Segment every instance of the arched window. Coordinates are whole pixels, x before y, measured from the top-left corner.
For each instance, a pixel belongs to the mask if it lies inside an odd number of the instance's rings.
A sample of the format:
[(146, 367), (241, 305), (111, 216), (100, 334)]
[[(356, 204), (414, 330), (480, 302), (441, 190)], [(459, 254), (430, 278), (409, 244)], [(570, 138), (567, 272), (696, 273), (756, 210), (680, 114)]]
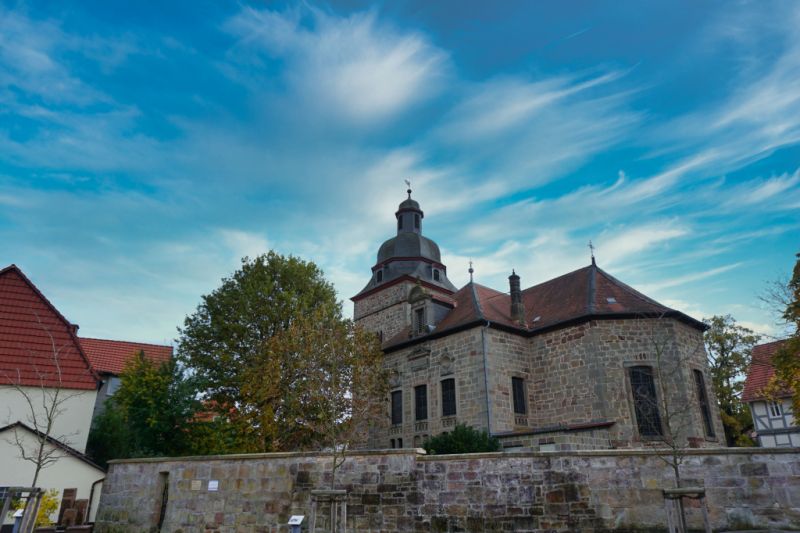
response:
[(698, 401), (703, 419), (705, 432), (707, 437), (711, 438), (715, 437), (715, 434), (712, 421), (703, 375), (701, 370), (693, 370)]
[(652, 368), (648, 366), (634, 366), (629, 369), (630, 382), (633, 398), (636, 421), (639, 434), (644, 437), (662, 437), (662, 428)]
[(436, 281), (440, 281), (440, 274), (438, 269), (433, 269), (433, 280)]
[(397, 228), (400, 230), (403, 228), (403, 215), (400, 215), (398, 218)]
[(380, 270), (376, 271), (376, 281), (377, 283), (381, 283), (383, 280), (383, 271), (382, 269), (378, 269)]
[(419, 229), (420, 227), (420, 216), (417, 214), (415, 214), (414, 217), (414, 223), (415, 229)]

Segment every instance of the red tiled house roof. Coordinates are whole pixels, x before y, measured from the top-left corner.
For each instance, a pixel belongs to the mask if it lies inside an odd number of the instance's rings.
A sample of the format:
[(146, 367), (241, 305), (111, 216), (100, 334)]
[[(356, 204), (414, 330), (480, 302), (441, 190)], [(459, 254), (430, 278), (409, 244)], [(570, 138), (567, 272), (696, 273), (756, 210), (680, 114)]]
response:
[(146, 358), (155, 363), (160, 363), (170, 360), (173, 354), (173, 348), (169, 346), (133, 342), (97, 339), (81, 337), (79, 341), (95, 370), (104, 374), (120, 375), (129, 359), (142, 351)]
[(10, 385), (58, 387), (69, 389), (92, 390), (97, 388), (99, 379), (92, 369), (75, 335), (77, 327), (69, 322), (44, 296), (15, 264), (0, 270), (0, 385)]
[(409, 338), (409, 327), (405, 329), (384, 343), (384, 349), (396, 349), (405, 345), (488, 322), (492, 326), (530, 336), (552, 329), (566, 326), (570, 323), (594, 319), (625, 317), (650, 317), (667, 316), (675, 318), (699, 329), (706, 329), (703, 323), (657, 302), (618, 280), (592, 263), (588, 266), (523, 290), (522, 298), (525, 309), (525, 324), (518, 324), (510, 317), (511, 302), (509, 294), (474, 283), (468, 284), (452, 295), (454, 307), (441, 321), (433, 332), (421, 337)]
[[(754, 346), (752, 352), (752, 362), (746, 378), (742, 398), (743, 401), (748, 402), (764, 398), (763, 390), (768, 384), (774, 374), (774, 368), (771, 361), (773, 357), (786, 341), (781, 340)], [(790, 395), (789, 391), (784, 391), (785, 395)]]

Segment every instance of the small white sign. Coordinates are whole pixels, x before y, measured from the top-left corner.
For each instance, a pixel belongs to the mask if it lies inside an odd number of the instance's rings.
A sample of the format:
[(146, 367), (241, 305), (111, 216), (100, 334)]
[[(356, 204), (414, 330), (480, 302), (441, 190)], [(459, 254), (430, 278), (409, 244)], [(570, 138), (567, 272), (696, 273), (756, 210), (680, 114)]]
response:
[(219, 481), (217, 480), (209, 480), (208, 485), (208, 491), (218, 491), (219, 489)]
[(289, 520), (287, 525), (301, 525), (304, 519), (304, 515), (292, 515)]

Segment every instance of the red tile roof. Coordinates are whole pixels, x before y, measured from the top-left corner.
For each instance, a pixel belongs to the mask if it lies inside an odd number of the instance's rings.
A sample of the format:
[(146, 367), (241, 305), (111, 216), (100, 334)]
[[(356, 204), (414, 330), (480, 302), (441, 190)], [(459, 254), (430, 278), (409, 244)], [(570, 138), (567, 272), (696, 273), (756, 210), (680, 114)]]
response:
[[(772, 359), (775, 354), (786, 341), (782, 340), (754, 346), (752, 352), (752, 362), (746, 378), (742, 398), (743, 401), (748, 402), (763, 398), (763, 390), (768, 384), (774, 374), (774, 368), (772, 364)], [(787, 391), (785, 395), (790, 395)]]
[(92, 390), (97, 388), (99, 379), (92, 369), (75, 335), (77, 328), (65, 318), (14, 264), (0, 270), (0, 385), (16, 384), (26, 386), (60, 387), (70, 389)]
[[(474, 283), (468, 284), (451, 296), (456, 305), (442, 320), (431, 335), (438, 335), (449, 330), (461, 328), (480, 321), (487, 321), (498, 326), (516, 329), (525, 334), (533, 334), (578, 319), (598, 318), (620, 316), (652, 316), (665, 315), (674, 316), (698, 328), (705, 328), (701, 322), (662, 305), (618, 280), (593, 264), (521, 291), (525, 311), (525, 324), (519, 325), (511, 318), (510, 311), (511, 303), (509, 294)], [(384, 348), (390, 348), (409, 341), (409, 333), (407, 328), (384, 343)]]
[(170, 360), (173, 354), (173, 350), (171, 346), (123, 341), (108, 340), (82, 337), (78, 339), (96, 372), (120, 375), (129, 359), (143, 351), (146, 358), (155, 363), (160, 363)]

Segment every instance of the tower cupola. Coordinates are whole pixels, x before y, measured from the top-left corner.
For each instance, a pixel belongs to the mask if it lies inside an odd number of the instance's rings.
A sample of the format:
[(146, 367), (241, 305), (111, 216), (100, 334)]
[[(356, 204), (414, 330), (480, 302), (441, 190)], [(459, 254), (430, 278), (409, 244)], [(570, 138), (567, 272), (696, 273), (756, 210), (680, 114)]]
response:
[(403, 232), (410, 232), (418, 234), (422, 234), (422, 221), (424, 214), (419, 205), (419, 203), (411, 198), (412, 189), (407, 189), (408, 198), (400, 204), (398, 210), (395, 214), (397, 221), (397, 231), (398, 235)]
[(410, 186), (407, 191), (407, 198), (400, 203), (396, 212), (397, 228), (396, 235), (385, 241), (378, 250), (376, 263), (372, 268), (372, 278), (362, 290), (353, 298), (357, 298), (376, 289), (404, 280), (412, 282), (418, 279), (427, 286), (437, 288), (450, 295), (457, 290), (447, 278), (445, 265), (441, 263), (441, 257), (438, 245), (432, 240), (422, 235), (422, 221), (424, 214), (418, 202), (410, 197), (412, 192)]

